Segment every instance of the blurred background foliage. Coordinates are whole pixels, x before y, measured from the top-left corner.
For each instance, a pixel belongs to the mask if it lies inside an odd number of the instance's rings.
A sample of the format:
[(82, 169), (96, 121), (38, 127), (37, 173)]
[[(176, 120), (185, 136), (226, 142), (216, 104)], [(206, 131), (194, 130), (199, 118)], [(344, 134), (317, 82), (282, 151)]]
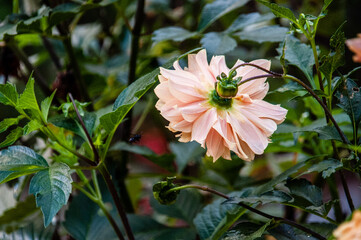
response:
[[(163, 177), (176, 175), (179, 183), (195, 183), (204, 184), (226, 193), (257, 186), (268, 181), (303, 160), (332, 152), (331, 142), (320, 140), (323, 132), (314, 130), (326, 125), (323, 112), (314, 99), (296, 85), (280, 79), (270, 79), (270, 92), (265, 99), (275, 104), (280, 104), (288, 110), (287, 119), (276, 131), (264, 155), (258, 157), (252, 162), (244, 162), (233, 155), (233, 161), (219, 160), (214, 163), (204, 155), (205, 151), (196, 143), (179, 143), (172, 133), (165, 128), (167, 123), (154, 108), (157, 99), (151, 89), (137, 104), (117, 132), (107, 160), (125, 203), (137, 239), (207, 239), (234, 205), (220, 205), (220, 200), (212, 203), (212, 196), (191, 190), (182, 192), (175, 205), (161, 206), (152, 198), (152, 185)], [(29, 74), (33, 69), (37, 85), (35, 94), (42, 100), (57, 88), (55, 105), (65, 102), (68, 91), (81, 102), (91, 102), (85, 109), (100, 116), (109, 111), (116, 98), (129, 84), (132, 33), (138, 1), (129, 0), (77, 1), (55, 0), (2, 0), (0, 10), (0, 49), (0, 82), (9, 81), (15, 83), (18, 90), (24, 89)], [(134, 75), (138, 78), (160, 66), (172, 58), (198, 47), (206, 48), (209, 55), (225, 54), (229, 68), (239, 59), (246, 61), (263, 58), (272, 60), (272, 70), (282, 72), (277, 49), (289, 30), (289, 22), (274, 16), (269, 9), (253, 0), (227, 0), (223, 1), (189, 0), (146, 0), (144, 10), (145, 15), (139, 38), (139, 51)], [(78, 192), (73, 194), (67, 207), (63, 208), (51, 226), (43, 230), (41, 216), (35, 207), (33, 198), (27, 196), (28, 177), (23, 177), (1, 187), (0, 226), (4, 239), (111, 239), (115, 236), (105, 218), (99, 214), (97, 206)], [(361, 32), (360, 16), (361, 2), (357, 0), (337, 0), (330, 5), (327, 17), (321, 20), (316, 40), (321, 55), (329, 53), (329, 39), (339, 26), (347, 20), (344, 29), (346, 38), (352, 38)], [(271, 204), (263, 204), (262, 209), (277, 216), (285, 216), (305, 223), (320, 219), (307, 213), (306, 209), (295, 210), (287, 206)], [(301, 12), (318, 16), (323, 4), (322, 0), (273, 1), (289, 8), (297, 15)], [(318, 197), (324, 202), (331, 200), (333, 192), (321, 183), (319, 169), (314, 173), (306, 172), (305, 177), (319, 188)], [(41, 133), (19, 138), (18, 143), (49, 154)], [(345, 133), (352, 138), (352, 129), (347, 115), (336, 108), (333, 113)], [(249, 217), (242, 216), (237, 223), (251, 220), (248, 228), (258, 230), (264, 220), (248, 213)], [(352, 54), (346, 49), (346, 64), (339, 70), (345, 74), (357, 66), (352, 60)], [(15, 111), (8, 106), (0, 105), (0, 120), (16, 116)], [(199, 226), (200, 218), (215, 211), (217, 218), (207, 227)], [(235, 224), (232, 229), (223, 238), (232, 240), (241, 227)], [(294, 75), (300, 75), (300, 70), (290, 65), (289, 72)], [(355, 196), (361, 196), (360, 190), (354, 185), (351, 190)], [(336, 185), (335, 178), (328, 178), (330, 189)], [(128, 142), (136, 134), (141, 135), (140, 141)], [(325, 225), (323, 229), (328, 235), (334, 227)], [(354, 197), (355, 206), (361, 204), (361, 197)], [(5, 131), (0, 134), (0, 139), (5, 139), (9, 132)], [(348, 149), (343, 149), (341, 156), (348, 157)], [(75, 134), (71, 141), (82, 143)], [(349, 211), (346, 206), (339, 206), (345, 214)], [(357, 79), (361, 79), (360, 71), (352, 75)], [(51, 110), (54, 117), (59, 110), (55, 107)], [(276, 237), (278, 233), (274, 230), (267, 233)], [(303, 42), (308, 42), (301, 35), (295, 34)], [(337, 167), (329, 169), (331, 175)], [(55, 147), (60, 155), (66, 155)], [(356, 180), (350, 175), (350, 182)], [(110, 199), (105, 192), (104, 199)]]

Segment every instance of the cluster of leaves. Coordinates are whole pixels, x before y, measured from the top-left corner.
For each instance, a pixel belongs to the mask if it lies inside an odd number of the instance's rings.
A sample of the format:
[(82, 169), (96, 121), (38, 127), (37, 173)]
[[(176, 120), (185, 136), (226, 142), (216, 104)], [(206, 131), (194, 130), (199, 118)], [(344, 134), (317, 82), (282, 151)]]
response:
[[(19, 68), (9, 82), (0, 85), (0, 103), (14, 111), (1, 117), (0, 131), (5, 137), (0, 144), (0, 183), (8, 183), (0, 191), (7, 191), (14, 184), (18, 185), (18, 195), (4, 211), (0, 208), (0, 231), (10, 239), (16, 239), (20, 236), (29, 236), (33, 239), (53, 239), (60, 234), (69, 234), (76, 239), (114, 239), (118, 237), (110, 219), (125, 233), (114, 202), (105, 182), (96, 173), (108, 166), (118, 186), (123, 204), (127, 207), (129, 223), (136, 239), (259, 239), (269, 235), (279, 239), (313, 239), (305, 232), (281, 220), (289, 212), (303, 214), (296, 222), (301, 225), (325, 237), (331, 237), (333, 229), (344, 219), (335, 184), (335, 172), (344, 170), (360, 174), (358, 153), (361, 142), (358, 131), (361, 115), (359, 85), (351, 77), (357, 69), (342, 75), (340, 68), (344, 63), (344, 40), (343, 25), (331, 36), (327, 50), (321, 51), (315, 40), (318, 27), (326, 16), (332, 0), (325, 0), (318, 16), (300, 14), (297, 18), (291, 9), (263, 0), (239, 0), (185, 1), (179, 6), (171, 1), (150, 1), (146, 8), (140, 54), (133, 47), (129, 56), (129, 38), (138, 39), (128, 21), (132, 18), (137, 23), (142, 1), (71, 1), (38, 6), (33, 13), (19, 14), (14, 0), (14, 13), (7, 15), (0, 25), (0, 38), (29, 71)], [(264, 155), (251, 163), (245, 163), (234, 155), (232, 161), (221, 159), (214, 163), (197, 143), (180, 143), (163, 132), (164, 124), (155, 111), (151, 89), (157, 81), (160, 66), (171, 69), (172, 62), (200, 49), (199, 44), (211, 55), (226, 54), (238, 60), (243, 53), (248, 58), (270, 57), (277, 52), (285, 76), (294, 75), (311, 88), (311, 92), (293, 82), (276, 83), (266, 100), (281, 104), (289, 110), (286, 122), (280, 125)], [(211, 198), (194, 190), (183, 190), (164, 197), (164, 192), (178, 185), (190, 182), (205, 184), (227, 194), (229, 200)], [(116, 131), (131, 120), (134, 115), (144, 131), (144, 144), (126, 142), (129, 136), (119, 139)], [(242, 204), (272, 214), (275, 218), (265, 219), (249, 211)], [(341, 128), (335, 128), (313, 94), (321, 100)], [(309, 224), (309, 214), (323, 218), (326, 222)], [(328, 185), (332, 196), (331, 200), (323, 196), (324, 182)], [(64, 98), (63, 91), (72, 93), (80, 102)], [(129, 85), (126, 80), (133, 72), (140, 77)], [(41, 209), (45, 228), (39, 225), (39, 211), (37, 207)], [(6, 82), (9, 76), (0, 66), (0, 71)], [(17, 91), (24, 86), (20, 81), (27, 78), (22, 94)], [(56, 215), (60, 211), (65, 211), (65, 219)], [(48, 88), (49, 84), (56, 85), (57, 91)], [(173, 141), (162, 148), (162, 141)], [(35, 83), (39, 83), (42, 92), (38, 92)], [(130, 162), (125, 152), (133, 154)], [(152, 144), (146, 143), (147, 134)], [(10, 194), (0, 194), (2, 199)], [(156, 183), (152, 189), (149, 182)], [(332, 208), (336, 218), (330, 214)], [(167, 177), (166, 181), (156, 182)], [(194, 13), (201, 7), (202, 11)]]

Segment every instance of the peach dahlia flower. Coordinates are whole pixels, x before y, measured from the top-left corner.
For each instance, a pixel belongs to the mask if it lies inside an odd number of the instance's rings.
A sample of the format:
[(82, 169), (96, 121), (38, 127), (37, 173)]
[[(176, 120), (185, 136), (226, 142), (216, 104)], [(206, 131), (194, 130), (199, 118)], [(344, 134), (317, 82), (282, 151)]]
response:
[(355, 53), (355, 55), (353, 57), (353, 61), (361, 63), (361, 34), (358, 34), (358, 37), (356, 38), (346, 40), (346, 44), (351, 51)]
[(333, 233), (337, 240), (361, 240), (361, 212), (360, 210), (356, 210), (353, 214), (352, 219), (351, 221), (343, 223), (336, 229)]
[[(156, 105), (162, 116), (170, 122), (168, 128), (174, 132), (179, 132), (178, 136), (181, 142), (197, 141), (203, 148), (207, 147), (207, 155), (212, 156), (214, 162), (220, 157), (231, 160), (230, 150), (237, 154), (241, 159), (248, 161), (253, 160), (256, 154), (262, 154), (269, 143), (269, 138), (276, 129), (278, 124), (284, 121), (287, 110), (279, 106), (268, 103), (262, 100), (265, 96), (269, 88), (266, 78), (262, 78), (245, 83), (239, 86), (236, 96), (228, 101), (229, 105), (225, 106), (221, 102), (214, 99), (215, 89), (216, 77), (223, 72), (228, 76), (230, 70), (226, 64), (224, 56), (214, 56), (208, 65), (206, 50), (202, 50), (196, 54), (188, 54), (188, 68), (181, 69), (178, 61), (173, 63), (174, 71), (161, 68), (159, 78), (160, 84), (155, 88), (155, 92), (159, 99)], [(241, 76), (244, 81), (248, 78), (263, 75), (263, 71), (251, 66), (247, 66), (236, 69), (236, 78)], [(256, 60), (252, 63), (267, 69), (271, 68), (269, 60)], [(236, 66), (244, 62), (238, 60)]]

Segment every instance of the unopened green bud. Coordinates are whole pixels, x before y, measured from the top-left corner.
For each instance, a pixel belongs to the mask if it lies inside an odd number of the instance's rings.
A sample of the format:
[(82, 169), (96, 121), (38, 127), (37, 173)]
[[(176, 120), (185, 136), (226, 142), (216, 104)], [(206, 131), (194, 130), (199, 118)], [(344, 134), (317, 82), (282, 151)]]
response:
[(177, 187), (173, 182), (173, 179), (174, 181), (176, 177), (167, 177), (167, 180), (156, 183), (153, 187), (153, 194), (155, 199), (160, 203), (164, 205), (170, 205), (174, 203), (180, 191), (179, 190), (168, 192), (171, 189)]
[(222, 81), (217, 83), (217, 87), (216, 90), (219, 96), (223, 98), (232, 98), (236, 96), (238, 91), (238, 87), (236, 84), (224, 82), (223, 83)]

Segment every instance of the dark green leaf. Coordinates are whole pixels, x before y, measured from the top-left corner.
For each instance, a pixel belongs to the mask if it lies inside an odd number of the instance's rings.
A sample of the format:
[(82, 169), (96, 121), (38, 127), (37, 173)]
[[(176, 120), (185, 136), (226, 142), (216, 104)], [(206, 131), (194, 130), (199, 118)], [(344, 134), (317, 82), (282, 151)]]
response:
[(49, 110), (53, 99), (56, 92), (57, 91), (54, 91), (51, 96), (48, 97), (41, 102), (41, 110), (44, 120), (47, 122)]
[(224, 54), (231, 51), (237, 46), (237, 42), (231, 37), (225, 33), (211, 32), (210, 33), (206, 33), (200, 42), (201, 42), (203, 48), (205, 48), (210, 55), (217, 55)]
[[(201, 239), (219, 239), (246, 211), (242, 208), (237, 205), (231, 204), (222, 204), (224, 201), (224, 199), (219, 199), (203, 208), (201, 212), (197, 215), (193, 222), (196, 228)], [(240, 194), (235, 192), (235, 193), (230, 194), (231, 197)]]
[(214, 22), (223, 16), (232, 11), (246, 4), (249, 0), (216, 0), (211, 3), (207, 4), (203, 9), (201, 15), (200, 22), (198, 26), (198, 31), (201, 32), (203, 31)]
[(249, 29), (233, 34), (238, 37), (239, 37), (240, 40), (244, 40), (256, 42), (260, 43), (267, 42), (282, 42), (286, 36), (286, 35), (289, 30), (288, 28), (277, 26), (263, 26), (265, 27), (253, 28)]
[[(313, 73), (312, 68), (315, 63), (313, 52), (310, 46), (302, 43), (296, 38), (291, 35), (287, 35), (285, 41), (285, 46), (284, 57), (290, 65), (296, 66), (298, 68), (303, 72), (309, 81), (313, 81)], [(282, 54), (282, 46), (280, 46), (277, 50), (279, 54)]]
[(344, 23), (343, 23), (332, 36), (330, 40), (330, 44), (331, 50), (329, 54), (321, 59), (323, 62), (321, 66), (320, 65), (320, 70), (325, 76), (328, 81), (331, 82), (332, 78), (332, 74), (336, 71), (337, 68), (344, 65), (345, 41), (346, 39), (343, 31), (342, 30)]
[(311, 184), (310, 182), (305, 179), (295, 179), (291, 180), (288, 180), (285, 186), (289, 189), (292, 196), (296, 198), (294, 204), (297, 205), (299, 204), (304, 207), (312, 206), (319, 207), (323, 204), (322, 198), (322, 194), (321, 189), (316, 186)]
[(155, 30), (152, 37), (152, 41), (157, 42), (165, 41), (167, 40), (171, 40), (177, 42), (181, 42), (189, 38), (191, 38), (197, 35), (197, 33), (195, 32), (190, 32), (180, 27), (164, 27), (166, 28), (162, 28)]
[(193, 225), (193, 220), (201, 208), (203, 204), (201, 202), (202, 198), (199, 192), (195, 190), (182, 190), (179, 194), (175, 203), (171, 205), (163, 205), (159, 203), (152, 197), (151, 204), (153, 209), (157, 212), (167, 216), (184, 220), (191, 225)]
[(47, 169), (39, 171), (32, 179), (30, 183), (29, 189), (29, 193), (35, 195), (36, 199), (37, 206), (41, 208), (44, 216), (44, 227), (48, 226), (61, 207), (67, 203), (70, 194), (72, 190), (72, 179), (70, 175), (70, 169), (65, 163), (55, 163)]
[(271, 10), (275, 15), (275, 16), (284, 18), (288, 19), (292, 22), (296, 23), (297, 21), (296, 17), (295, 16), (291, 10), (287, 8), (277, 5), (278, 4), (268, 2), (264, 0), (257, 0), (257, 1), (271, 9)]
[(3, 148), (11, 145), (17, 141), (22, 135), (23, 137), (23, 128), (19, 127), (16, 127), (18, 128), (12, 130), (6, 137), (6, 139), (2, 142), (0, 144), (0, 148)]
[(289, 202), (293, 200), (293, 198), (288, 194), (282, 191), (274, 190), (272, 191), (266, 192), (260, 195), (255, 195), (249, 194), (251, 195), (245, 196), (235, 197), (225, 202), (234, 203), (243, 202), (249, 204), (249, 203), (253, 204), (258, 203), (264, 204), (271, 203), (278, 203)]
[(21, 94), (19, 99), (18, 108), (23, 109), (31, 109), (36, 111), (40, 111), (39, 106), (36, 99), (34, 88), (34, 78), (32, 77), (30, 77), (28, 81), (25, 89), (23, 93)]
[(361, 98), (360, 87), (352, 80), (348, 78), (349, 79), (346, 79), (344, 88), (336, 94), (337, 99), (338, 97), (339, 102), (337, 105), (345, 111), (351, 120), (354, 125), (355, 123), (356, 129), (361, 119)]
[(5, 84), (0, 84), (0, 101), (2, 104), (9, 105), (15, 107), (17, 106), (18, 100), (18, 94), (14, 85), (13, 85), (9, 83)]
[(269, 14), (260, 15), (259, 13), (255, 12), (254, 13), (244, 14), (239, 15), (238, 17), (226, 31), (228, 33), (230, 33), (244, 29), (246, 27), (250, 26), (250, 25), (266, 21), (268, 21), (274, 18), (273, 14), (269, 13)]
[(177, 173), (181, 173), (189, 162), (193, 160), (197, 157), (204, 153), (204, 149), (200, 147), (199, 143), (193, 142), (184, 143), (178, 142), (173, 142), (168, 145), (175, 156), (176, 156), (175, 161), (177, 165)]
[(37, 154), (31, 149), (26, 147), (20, 146), (12, 146), (5, 150), (0, 151), (0, 184), (5, 182), (21, 176), (37, 172), (44, 169), (48, 167), (48, 164), (45, 159), (41, 156)]
[(16, 125), (14, 124), (18, 124), (19, 120), (20, 120), (24, 117), (20, 116), (16, 118), (10, 118), (4, 119), (4, 120), (0, 122), (0, 133), (4, 132), (5, 131), (11, 126)]
[(234, 239), (243, 240), (254, 240), (262, 237), (263, 233), (266, 231), (267, 227), (271, 224), (273, 220), (271, 219), (262, 226), (259, 229), (252, 233), (242, 234), (244, 233), (239, 230), (231, 230), (234, 232), (228, 234), (227, 236), (222, 239), (224, 240), (236, 240)]

